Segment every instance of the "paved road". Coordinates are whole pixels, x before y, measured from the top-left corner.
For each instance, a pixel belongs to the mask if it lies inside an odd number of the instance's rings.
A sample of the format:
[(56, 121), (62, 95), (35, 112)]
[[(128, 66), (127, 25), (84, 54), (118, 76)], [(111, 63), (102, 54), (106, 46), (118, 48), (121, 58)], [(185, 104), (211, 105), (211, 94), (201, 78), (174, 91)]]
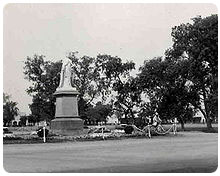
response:
[(171, 172), (213, 172), (217, 167), (217, 134), (194, 132), (186, 132), (170, 137), (155, 137), (151, 139), (134, 139), (112, 140), (103, 141), (81, 142), (34, 144), (14, 144), (4, 145), (3, 150), (3, 157), (4, 167), (7, 172), (91, 172)]

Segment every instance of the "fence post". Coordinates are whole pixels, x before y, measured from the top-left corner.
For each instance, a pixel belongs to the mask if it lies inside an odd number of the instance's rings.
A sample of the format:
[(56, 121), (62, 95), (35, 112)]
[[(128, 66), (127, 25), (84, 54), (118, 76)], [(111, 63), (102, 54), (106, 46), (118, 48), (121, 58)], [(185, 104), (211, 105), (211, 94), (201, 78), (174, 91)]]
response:
[(104, 131), (102, 126), (102, 137), (104, 141)]
[(43, 128), (43, 141), (45, 144), (46, 140), (45, 129), (45, 125)]
[(176, 130), (177, 126), (176, 128), (177, 118), (174, 118), (174, 122), (173, 126), (174, 124), (173, 129), (174, 135), (175, 135), (177, 131)]
[(46, 128), (46, 121), (44, 121), (43, 132), (43, 138), (44, 144), (46, 141), (46, 130), (45, 132)]
[(148, 123), (148, 137), (151, 138), (151, 136), (150, 125)]

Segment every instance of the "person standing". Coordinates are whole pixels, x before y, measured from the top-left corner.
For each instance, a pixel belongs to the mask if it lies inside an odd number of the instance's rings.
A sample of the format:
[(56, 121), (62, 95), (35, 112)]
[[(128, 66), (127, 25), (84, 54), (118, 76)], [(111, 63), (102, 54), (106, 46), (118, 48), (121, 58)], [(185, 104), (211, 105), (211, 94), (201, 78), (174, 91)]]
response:
[(152, 126), (156, 127), (160, 124), (161, 124), (162, 121), (159, 117), (159, 115), (156, 111), (154, 118), (153, 116), (153, 121)]

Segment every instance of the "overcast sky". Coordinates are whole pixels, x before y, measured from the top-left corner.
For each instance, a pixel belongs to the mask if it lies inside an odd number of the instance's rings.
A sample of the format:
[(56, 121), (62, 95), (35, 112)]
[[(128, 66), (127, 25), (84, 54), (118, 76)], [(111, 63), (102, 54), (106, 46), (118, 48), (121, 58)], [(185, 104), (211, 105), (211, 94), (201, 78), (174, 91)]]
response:
[(204, 17), (217, 13), (217, 9), (215, 5), (211, 4), (8, 4), (4, 9), (4, 21), (3, 28), (4, 32), (3, 51), (3, 75), (4, 79), (3, 86), (4, 92), (11, 94), (13, 100), (18, 102), (19, 111), (30, 113), (28, 106), (31, 102), (31, 98), (25, 91), (31, 83), (24, 79), (23, 68), (23, 62), (27, 56), (32, 56), (35, 54), (41, 54), (45, 55), (47, 60), (59, 60), (63, 58), (71, 51), (79, 51), (79, 55), (84, 55), (95, 56), (100, 53), (107, 54), (120, 57), (124, 60), (133, 60), (136, 64), (136, 69), (142, 64), (144, 60), (163, 55), (165, 50), (173, 44), (170, 35), (172, 27), (184, 23), (190, 22), (190, 18), (200, 15)]

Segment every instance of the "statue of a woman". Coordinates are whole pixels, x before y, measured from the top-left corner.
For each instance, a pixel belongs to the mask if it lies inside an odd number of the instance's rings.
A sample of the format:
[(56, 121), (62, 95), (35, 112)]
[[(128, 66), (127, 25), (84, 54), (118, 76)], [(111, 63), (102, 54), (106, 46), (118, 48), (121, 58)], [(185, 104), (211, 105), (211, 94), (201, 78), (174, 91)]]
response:
[(72, 66), (70, 59), (66, 58), (63, 60), (62, 61), (62, 67), (60, 75), (60, 81), (58, 89), (67, 89), (72, 88), (72, 86), (71, 82), (73, 74), (71, 66)]

